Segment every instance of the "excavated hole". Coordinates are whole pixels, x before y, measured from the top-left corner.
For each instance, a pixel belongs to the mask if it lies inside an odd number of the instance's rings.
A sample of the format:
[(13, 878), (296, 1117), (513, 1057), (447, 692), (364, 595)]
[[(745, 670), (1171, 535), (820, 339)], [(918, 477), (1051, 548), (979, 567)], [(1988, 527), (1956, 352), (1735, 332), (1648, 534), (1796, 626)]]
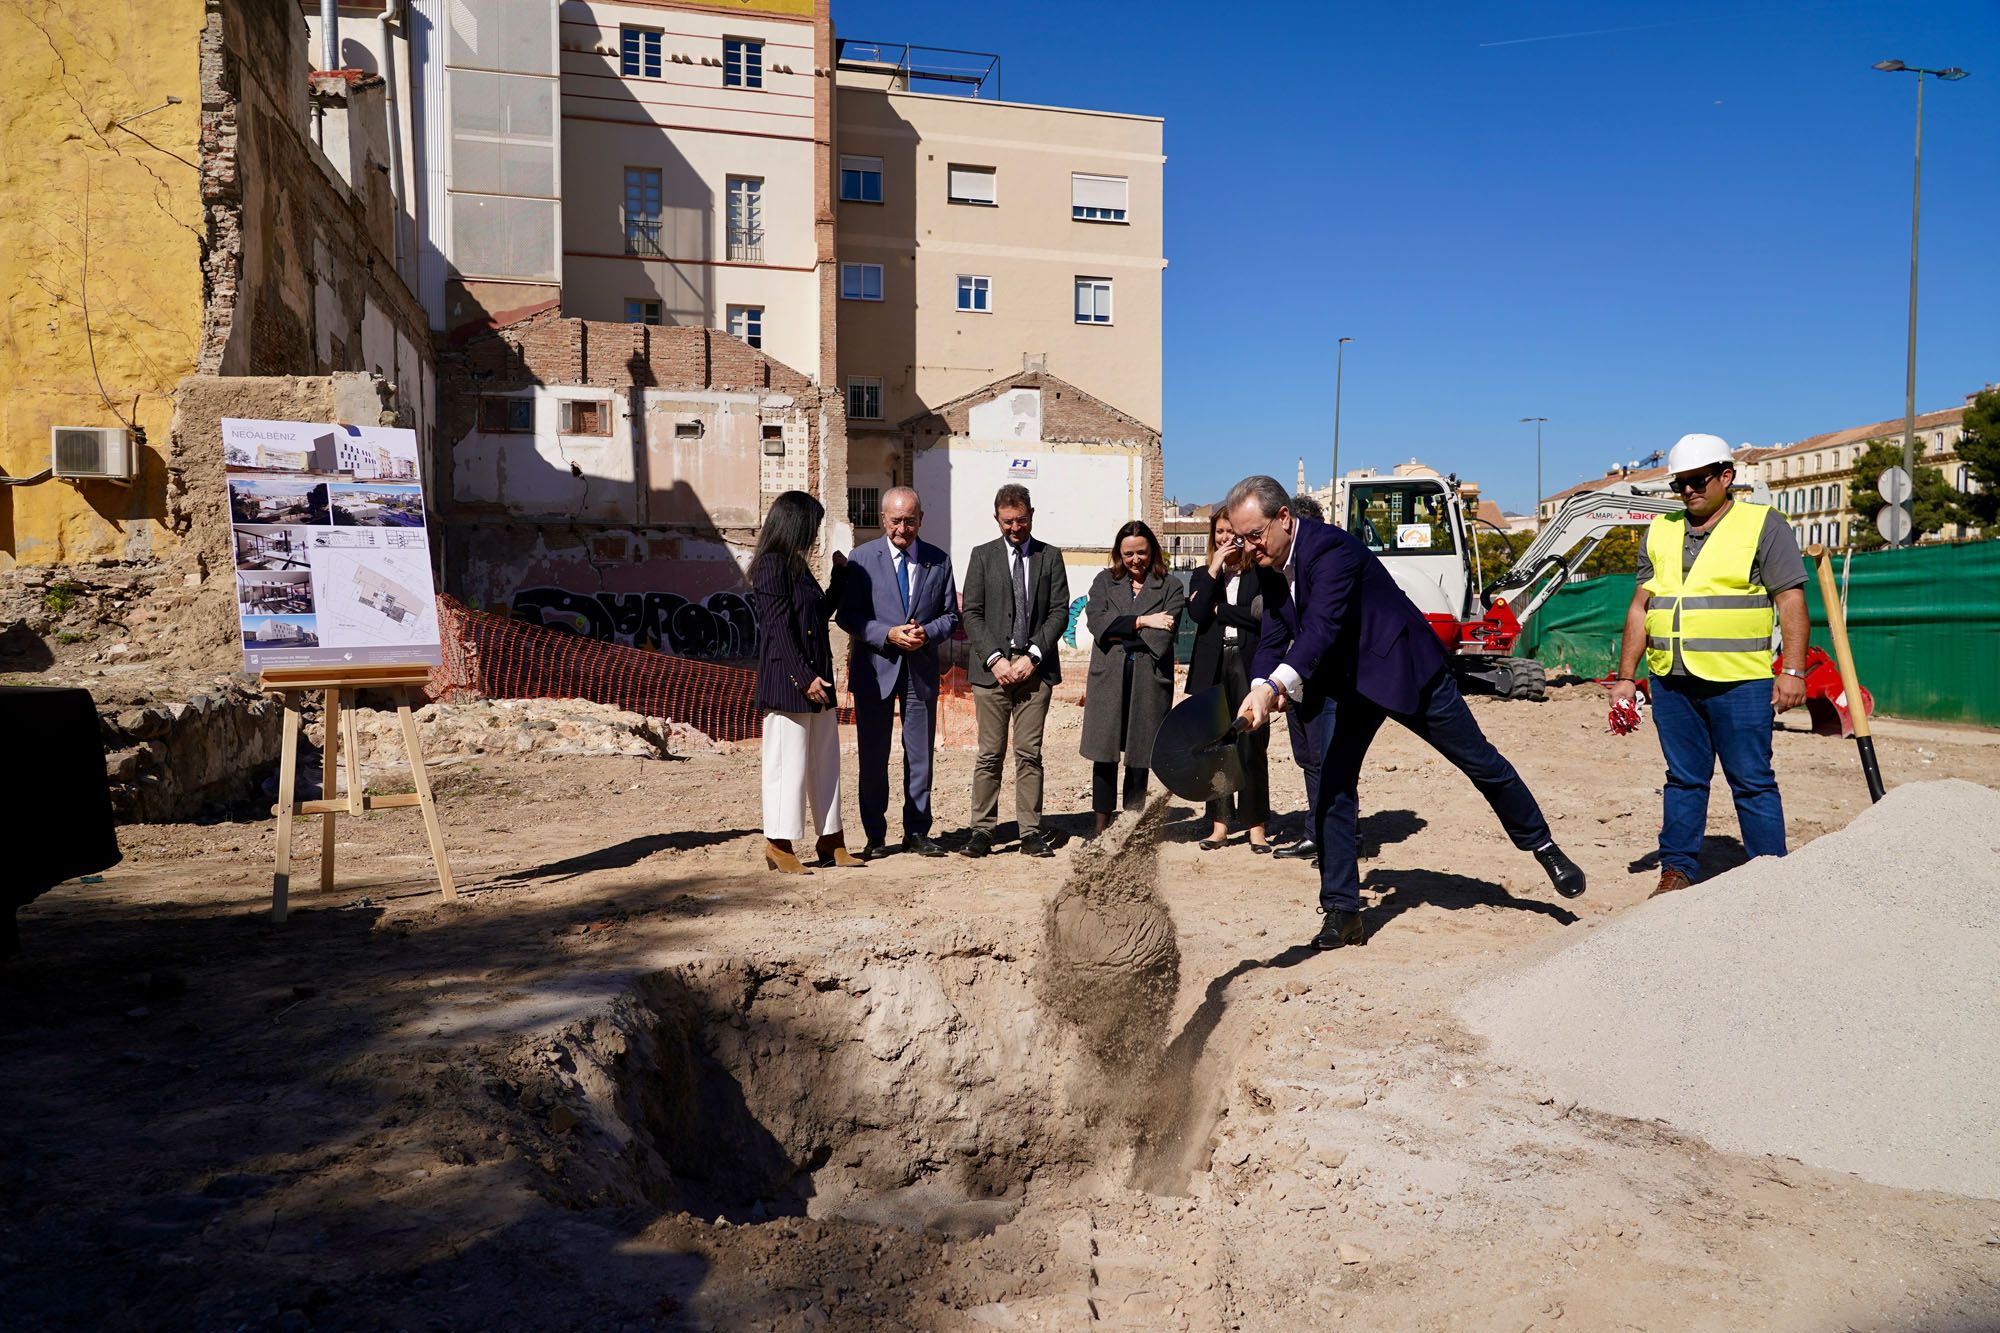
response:
[(680, 967), (646, 976), (612, 1019), (618, 1037), (574, 1052), (583, 1061), (598, 1060), (628, 1181), (655, 1206), (737, 1223), (787, 1216), (842, 1217), (957, 1235), (982, 1234), (1014, 1215), (1031, 1186), (1075, 1181), (1129, 1147), (1129, 1130), (1105, 1113), (1095, 1071), (1066, 1030), (1039, 1013), (1024, 966), (996, 951), (970, 949), (961, 953), (833, 958), (807, 965), (738, 962)]

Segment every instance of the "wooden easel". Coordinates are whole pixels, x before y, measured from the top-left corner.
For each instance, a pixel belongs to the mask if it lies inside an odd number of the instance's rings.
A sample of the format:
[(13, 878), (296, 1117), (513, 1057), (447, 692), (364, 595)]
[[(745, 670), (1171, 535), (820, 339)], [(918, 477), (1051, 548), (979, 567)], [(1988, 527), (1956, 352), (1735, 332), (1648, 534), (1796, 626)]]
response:
[[(427, 685), (430, 669), (422, 665), (275, 669), (260, 673), (260, 688), (280, 696), (285, 713), (278, 799), (274, 810), (278, 823), (271, 920), (281, 923), (287, 918), (293, 817), (297, 815), (321, 815), (321, 891), (334, 888), (336, 815), (343, 812), (356, 816), (378, 810), (420, 807), (441, 891), (447, 899), (456, 897), (433, 795), (424, 766), (418, 730), (408, 700), (408, 690)], [(398, 690), (397, 710), (416, 789), (413, 793), (364, 795), (353, 711), (342, 707), (342, 693), (366, 688), (384, 688)], [(297, 800), (298, 743), (301, 730), (303, 695), (315, 690), (325, 693), (322, 800)], [(346, 795), (340, 796), (340, 759), (346, 760)]]

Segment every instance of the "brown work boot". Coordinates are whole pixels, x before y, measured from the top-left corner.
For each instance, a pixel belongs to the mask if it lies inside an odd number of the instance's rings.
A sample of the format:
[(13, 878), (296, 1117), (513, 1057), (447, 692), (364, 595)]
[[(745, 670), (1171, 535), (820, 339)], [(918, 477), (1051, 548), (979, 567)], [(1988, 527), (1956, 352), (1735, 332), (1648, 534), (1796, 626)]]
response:
[(1656, 897), (1684, 889), (1690, 885), (1691, 880), (1685, 873), (1673, 868), (1667, 868), (1662, 870), (1657, 886), (1648, 897)]

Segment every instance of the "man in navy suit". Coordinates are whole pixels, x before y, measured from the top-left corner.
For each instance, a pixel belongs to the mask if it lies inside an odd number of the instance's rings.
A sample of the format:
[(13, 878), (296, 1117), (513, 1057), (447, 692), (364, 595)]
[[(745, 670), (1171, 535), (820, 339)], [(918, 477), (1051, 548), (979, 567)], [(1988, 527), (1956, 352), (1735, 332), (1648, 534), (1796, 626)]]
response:
[(866, 841), (863, 860), (886, 855), (889, 754), (894, 716), (901, 703), (904, 755), (903, 850), (931, 858), (946, 853), (931, 837), (931, 777), (939, 680), (939, 646), (950, 638), (960, 619), (954, 575), (945, 551), (920, 540), (921, 499), (913, 488), (895, 487), (882, 496), (881, 513), (885, 536), (853, 550), (837, 621), (852, 639), (849, 684), (855, 703), (859, 772), (858, 799)]
[(1323, 757), (1315, 824), (1321, 849), (1321, 909), (1328, 917), (1313, 945), (1325, 949), (1365, 943), (1358, 869), (1358, 778), (1368, 748), (1384, 719), (1395, 718), (1464, 772), (1487, 799), (1517, 847), (1534, 854), (1560, 894), (1571, 898), (1585, 891), (1585, 875), (1555, 844), (1538, 804), (1514, 768), (1486, 739), (1456, 686), (1439, 639), (1375, 554), (1343, 529), (1295, 516), (1286, 490), (1272, 477), (1254, 476), (1237, 483), (1224, 500), (1224, 513), (1264, 572), (1266, 617), (1239, 723), (1250, 730), (1265, 726), (1274, 712), (1300, 706), (1316, 717)]

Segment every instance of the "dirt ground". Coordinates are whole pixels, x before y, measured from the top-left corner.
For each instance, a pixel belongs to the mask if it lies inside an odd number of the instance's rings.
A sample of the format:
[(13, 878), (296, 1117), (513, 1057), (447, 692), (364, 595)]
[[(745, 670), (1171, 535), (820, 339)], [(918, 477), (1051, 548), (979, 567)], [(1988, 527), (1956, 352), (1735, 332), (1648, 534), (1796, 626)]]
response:
[[(318, 893), (318, 838), (301, 833), (291, 921), (267, 921), (273, 820), (124, 828), (125, 861), (99, 883), (56, 889), (21, 915), (30, 955), (0, 970), (0, 1301), (8, 1328), (719, 1329), (1989, 1329), (2000, 1327), (2000, 1202), (1886, 1188), (1788, 1160), (1722, 1154), (1665, 1124), (1617, 1119), (1550, 1098), (1527, 1074), (1491, 1063), (1450, 1014), (1467, 987), (1636, 907), (1650, 888), (1662, 766), (1653, 734), (1611, 738), (1597, 690), (1570, 686), (1540, 705), (1475, 700), (1483, 725), (1526, 775), (1592, 886), (1577, 902), (1559, 901), (1459, 775), (1403, 732), (1384, 731), (1362, 794), (1373, 937), (1365, 949), (1312, 953), (1314, 874), (1303, 864), (1193, 846), (1205, 826), (1183, 808), (1160, 855), (1161, 889), (1179, 928), (1180, 992), (1159, 1066), (1140, 1087), (1104, 1076), (1034, 998), (1044, 910), (1072, 858), (913, 859), (786, 879), (761, 867), (756, 750), (678, 759), (482, 756), (437, 773), (460, 898), (438, 899), (414, 813), (342, 821), (339, 887)], [(1777, 761), (1795, 842), (1844, 825), (1867, 801), (1850, 743), (1787, 731)], [(1886, 726), (1878, 744), (1889, 784), (1952, 775), (2000, 787), (2000, 745), (1987, 733)], [(1072, 835), (1088, 827), (1088, 766), (1076, 756), (1079, 712), (1063, 705), (1050, 720), (1048, 806)], [(963, 821), (971, 755), (940, 756), (939, 824)], [(1740, 854), (1725, 798), (1711, 820), (1718, 866)], [(1274, 755), (1279, 803), (1300, 804), (1297, 770)]]

